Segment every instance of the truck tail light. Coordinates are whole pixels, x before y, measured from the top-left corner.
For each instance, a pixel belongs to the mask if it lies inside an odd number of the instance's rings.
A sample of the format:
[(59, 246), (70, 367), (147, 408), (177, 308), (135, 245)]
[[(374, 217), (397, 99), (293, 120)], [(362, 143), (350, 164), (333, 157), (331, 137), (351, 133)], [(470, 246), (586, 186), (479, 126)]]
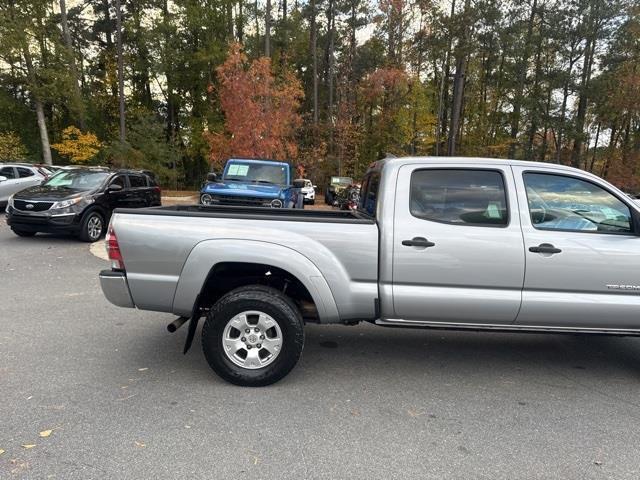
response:
[(161, 194), (161, 187), (159, 186), (155, 186), (154, 185), (153, 190), (159, 194)]
[(124, 271), (125, 267), (115, 231), (112, 225), (109, 225), (108, 232), (106, 236), (106, 248), (109, 260), (111, 260), (112, 269), (116, 270), (120, 270)]

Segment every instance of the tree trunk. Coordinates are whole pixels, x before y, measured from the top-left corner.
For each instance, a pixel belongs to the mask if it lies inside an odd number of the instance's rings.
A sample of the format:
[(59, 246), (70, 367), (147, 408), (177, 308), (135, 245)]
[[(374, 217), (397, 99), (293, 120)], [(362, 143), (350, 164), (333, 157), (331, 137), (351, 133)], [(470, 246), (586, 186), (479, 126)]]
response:
[(588, 87), (590, 80), (593, 64), (594, 54), (596, 49), (596, 45), (598, 32), (598, 9), (592, 5), (589, 12), (587, 34), (583, 63), (583, 68), (581, 76), (580, 92), (576, 117), (575, 134), (576, 132), (572, 153), (571, 162), (573, 167), (579, 167), (582, 153), (585, 136), (584, 132), (588, 102)]
[(595, 139), (594, 146), (592, 153), (592, 157), (588, 171), (593, 172), (596, 159), (596, 155), (601, 127), (601, 123), (599, 122), (598, 121), (596, 135)]
[(590, 80), (592, 65), (595, 48), (595, 40), (588, 39), (585, 51), (581, 81), (580, 93), (576, 118), (576, 136), (573, 147), (571, 162), (574, 167), (579, 167), (584, 141), (584, 130), (586, 118), (586, 114), (588, 103), (587, 92), (588, 84)]
[(69, 62), (73, 78), (73, 82), (75, 101), (77, 109), (78, 120), (79, 126), (82, 131), (86, 130), (86, 126), (84, 108), (82, 96), (79, 83), (80, 81), (76, 65), (72, 41), (68, 26), (66, 6), (66, 0), (60, 0), (59, 2), (61, 13), (61, 22), (65, 44), (69, 58)]
[(34, 101), (36, 109), (38, 127), (39, 127), (42, 148), (43, 150), (43, 160), (46, 165), (52, 165), (52, 159), (50, 146), (46, 123), (46, 121), (42, 102), (38, 98), (34, 96)]
[(116, 12), (117, 53), (118, 85), (119, 107), (119, 138), (121, 143), (126, 142), (125, 110), (124, 85), (124, 72), (123, 55), (122, 32), (122, 23), (121, 4), (120, 0), (115, 0)]
[(271, 48), (270, 44), (271, 36), (271, 0), (266, 0), (265, 24), (265, 56), (270, 58), (271, 54)]
[(517, 138), (519, 131), (521, 110), (526, 79), (531, 48), (531, 40), (537, 7), (537, 0), (533, 1), (527, 27), (527, 31), (523, 53), (518, 66), (518, 82), (514, 97), (510, 137), (512, 138), (512, 143), (509, 149), (509, 157), (514, 158), (516, 153), (517, 143)]
[(244, 0), (238, 0), (238, 14), (236, 18), (236, 35), (239, 43), (243, 43), (244, 37), (244, 26), (245, 22), (243, 5)]
[(335, 30), (335, 5), (334, 0), (329, 0), (329, 15), (328, 22), (329, 20), (328, 30), (328, 77), (327, 81), (328, 91), (328, 114), (331, 125), (333, 120), (334, 86), (333, 88), (334, 76), (334, 67), (335, 61), (334, 56), (335, 42), (334, 44)]
[(312, 62), (313, 66), (312, 70), (313, 96), (313, 119), (314, 125), (318, 125), (318, 73), (317, 50), (317, 26), (316, 17), (317, 13), (316, 8), (316, 0), (311, 0), (311, 10), (310, 33), (311, 37), (310, 41), (311, 47)]
[[(539, 36), (535, 59), (535, 69), (532, 93), (533, 102), (535, 102), (530, 114), (530, 125), (525, 159), (530, 160), (533, 158), (533, 150), (536, 132), (537, 132), (539, 121), (539, 113), (538, 102), (541, 95), (540, 86), (540, 79), (542, 72), (541, 58), (543, 43), (543, 36), (541, 33)], [(542, 11), (539, 15), (541, 24), (543, 21), (543, 14)]]
[(28, 48), (25, 43), (23, 47), (23, 54), (28, 75), (34, 104), (36, 109), (37, 118), (37, 122), (39, 129), (44, 163), (47, 165), (52, 165), (52, 158), (51, 151), (46, 123), (46, 119), (43, 104), (38, 95), (33, 91), (37, 89), (37, 78)]
[(466, 0), (463, 14), (465, 25), (463, 35), (458, 46), (456, 48), (456, 71), (454, 77), (453, 97), (448, 142), (447, 155), (451, 156), (455, 155), (458, 134), (460, 127), (465, 81), (467, 62), (467, 52), (466, 52), (470, 34), (470, 26), (466, 20), (468, 15), (470, 4), (470, 0)]
[[(448, 38), (448, 45), (444, 60), (443, 61), (443, 70), (441, 74), (441, 78), (438, 108), (438, 121), (436, 129), (436, 136), (435, 155), (439, 157), (440, 149), (441, 138), (446, 134), (447, 120), (446, 108), (444, 106), (448, 100), (448, 87), (446, 90), (444, 85), (448, 82), (449, 72), (450, 54), (452, 46), (453, 31), (449, 31)], [(456, 0), (452, 0), (450, 15), (449, 19), (452, 22), (455, 11), (455, 6)]]

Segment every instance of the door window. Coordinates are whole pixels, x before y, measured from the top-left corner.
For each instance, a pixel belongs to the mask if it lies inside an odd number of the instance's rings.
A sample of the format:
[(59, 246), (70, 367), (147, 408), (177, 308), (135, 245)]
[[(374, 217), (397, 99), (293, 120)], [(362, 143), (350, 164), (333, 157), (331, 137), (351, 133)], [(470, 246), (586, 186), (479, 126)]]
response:
[(567, 176), (542, 173), (524, 173), (524, 178), (531, 221), (535, 228), (545, 230), (553, 230), (606, 233), (629, 233), (633, 232), (631, 213), (629, 207), (616, 197), (602, 188), (590, 182)]
[(22, 178), (30, 177), (35, 175), (34, 172), (29, 169), (22, 167), (17, 167), (19, 177)]
[(120, 185), (123, 189), (126, 188), (126, 185), (124, 176), (116, 176), (110, 183), (110, 185)]
[(0, 168), (0, 176), (4, 176), (8, 179), (14, 179), (16, 178), (15, 173), (13, 167), (2, 167), (4, 168)]
[(509, 221), (506, 194), (503, 176), (500, 172), (488, 170), (454, 169), (426, 169), (414, 171), (411, 178), (410, 197), (410, 211), (413, 216), (426, 220), (456, 225), (499, 227), (507, 226)]
[(138, 175), (129, 175), (129, 180), (131, 189), (132, 188), (140, 188), (145, 187), (147, 186), (145, 177)]

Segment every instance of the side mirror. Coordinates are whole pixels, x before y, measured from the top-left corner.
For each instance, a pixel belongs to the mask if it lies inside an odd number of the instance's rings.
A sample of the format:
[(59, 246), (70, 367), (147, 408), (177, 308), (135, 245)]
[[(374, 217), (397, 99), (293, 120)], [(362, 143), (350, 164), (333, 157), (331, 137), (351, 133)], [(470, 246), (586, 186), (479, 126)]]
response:
[(304, 188), (305, 184), (305, 183), (304, 179), (295, 179), (297, 180), (293, 180), (293, 187), (296, 188), (300, 188), (298, 189)]
[(123, 190), (123, 188), (121, 185), (117, 184), (112, 184), (108, 186), (108, 191), (111, 192), (118, 192)]
[(0, 176), (0, 182), (6, 181), (7, 179), (8, 178), (4, 176)]
[(313, 189), (316, 190), (318, 189), (318, 186), (317, 185), (313, 185)]
[(211, 172), (207, 174), (207, 178), (206, 176), (208, 182), (215, 182), (217, 181), (217, 177), (216, 173)]

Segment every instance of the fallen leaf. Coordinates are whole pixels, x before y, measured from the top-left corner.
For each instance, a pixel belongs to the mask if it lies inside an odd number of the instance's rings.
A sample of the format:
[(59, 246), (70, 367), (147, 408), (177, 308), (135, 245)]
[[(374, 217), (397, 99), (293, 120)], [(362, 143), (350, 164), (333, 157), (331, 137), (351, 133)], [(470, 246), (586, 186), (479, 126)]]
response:
[(145, 371), (149, 369), (146, 367), (144, 368), (139, 368), (138, 371), (142, 371), (140, 372)]
[(33, 448), (37, 445), (33, 444), (24, 444), (20, 446), (24, 447), (22, 448), (29, 449)]
[(595, 463), (594, 464), (598, 466), (601, 466), (603, 462), (598, 460), (597, 460), (593, 462)]
[(52, 430), (48, 429), (50, 430), (46, 430), (39, 432), (39, 436), (43, 438), (49, 437), (52, 433)]
[(5, 451), (4, 449), (0, 449), (0, 455), (1, 455), (6, 452)]
[(145, 444), (141, 442), (135, 441), (135, 445), (141, 448), (144, 448), (146, 445)]

